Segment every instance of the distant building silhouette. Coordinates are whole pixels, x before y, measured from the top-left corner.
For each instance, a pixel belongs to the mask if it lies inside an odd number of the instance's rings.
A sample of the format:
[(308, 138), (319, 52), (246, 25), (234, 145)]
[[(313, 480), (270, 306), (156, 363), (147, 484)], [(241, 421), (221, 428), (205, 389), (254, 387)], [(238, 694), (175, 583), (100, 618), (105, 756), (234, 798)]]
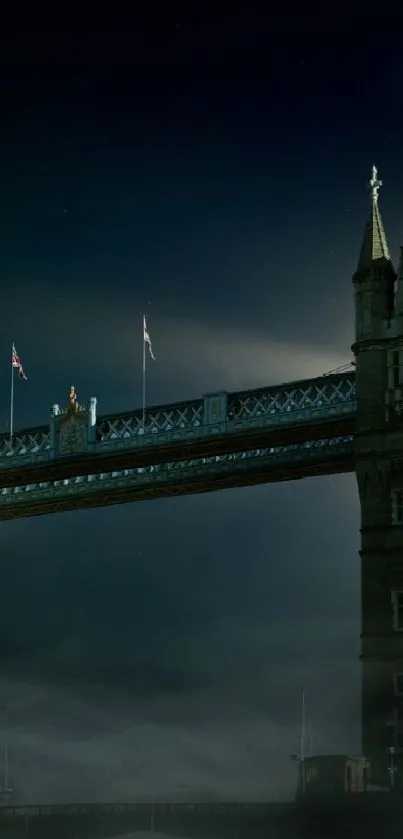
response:
[(9, 774), (8, 747), (6, 743), (4, 750), (4, 758), (3, 771), (0, 782), (0, 805), (4, 805), (7, 804), (14, 791), (12, 783)]

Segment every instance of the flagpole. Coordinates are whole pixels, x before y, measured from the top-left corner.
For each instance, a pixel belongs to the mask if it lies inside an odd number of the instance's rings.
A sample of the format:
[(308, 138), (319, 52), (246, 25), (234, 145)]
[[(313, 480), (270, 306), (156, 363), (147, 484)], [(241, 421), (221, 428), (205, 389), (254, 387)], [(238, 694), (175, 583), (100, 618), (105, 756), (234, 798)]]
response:
[(11, 383), (10, 406), (10, 440), (12, 439), (13, 435), (14, 410), (14, 373), (13, 352), (14, 344), (12, 344), (11, 363)]
[(8, 776), (8, 745), (6, 742), (5, 746), (4, 765), (4, 791), (7, 792), (8, 790), (9, 785)]
[(146, 351), (145, 328), (145, 317), (143, 314), (143, 351), (142, 374), (142, 418), (143, 430), (145, 427), (145, 422), (146, 400)]
[(302, 696), (302, 706), (301, 729), (300, 755), (301, 777), (302, 793), (305, 794), (305, 690), (303, 687)]

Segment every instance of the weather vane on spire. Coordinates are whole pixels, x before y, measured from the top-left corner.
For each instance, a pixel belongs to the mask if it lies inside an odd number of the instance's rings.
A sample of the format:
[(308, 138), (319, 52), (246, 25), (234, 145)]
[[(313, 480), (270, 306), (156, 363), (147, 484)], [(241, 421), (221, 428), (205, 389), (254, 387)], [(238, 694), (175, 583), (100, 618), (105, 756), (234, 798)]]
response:
[(372, 177), (369, 183), (369, 186), (371, 190), (372, 201), (377, 201), (378, 199), (379, 190), (382, 185), (382, 181), (378, 180), (378, 172), (377, 168), (374, 164), (372, 167)]

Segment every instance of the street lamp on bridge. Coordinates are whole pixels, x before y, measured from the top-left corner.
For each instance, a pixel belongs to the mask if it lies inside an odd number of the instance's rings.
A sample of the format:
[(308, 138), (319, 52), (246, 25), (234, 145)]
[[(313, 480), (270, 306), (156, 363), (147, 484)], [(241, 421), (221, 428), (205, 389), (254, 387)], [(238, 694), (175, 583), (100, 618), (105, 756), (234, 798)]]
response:
[(387, 767), (388, 772), (390, 781), (390, 787), (393, 792), (395, 785), (395, 776), (398, 770), (394, 760), (395, 748), (394, 746), (389, 746), (388, 750), (389, 756)]

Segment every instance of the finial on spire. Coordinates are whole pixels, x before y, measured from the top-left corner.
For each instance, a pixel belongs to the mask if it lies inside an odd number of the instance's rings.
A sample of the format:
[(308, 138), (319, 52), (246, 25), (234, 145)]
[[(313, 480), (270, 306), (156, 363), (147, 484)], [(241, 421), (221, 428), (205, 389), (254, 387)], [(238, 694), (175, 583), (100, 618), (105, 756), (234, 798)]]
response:
[(381, 259), (390, 261), (390, 257), (387, 242), (379, 209), (378, 200), (378, 194), (382, 183), (378, 178), (378, 172), (377, 168), (374, 164), (372, 167), (372, 176), (368, 186), (371, 192), (371, 208), (364, 234), (357, 270), (364, 271), (370, 270), (375, 262)]
[(377, 203), (379, 192), (379, 190), (382, 185), (382, 181), (378, 180), (378, 172), (377, 168), (374, 164), (372, 167), (372, 177), (369, 183), (369, 186), (371, 190), (371, 196), (373, 201)]

